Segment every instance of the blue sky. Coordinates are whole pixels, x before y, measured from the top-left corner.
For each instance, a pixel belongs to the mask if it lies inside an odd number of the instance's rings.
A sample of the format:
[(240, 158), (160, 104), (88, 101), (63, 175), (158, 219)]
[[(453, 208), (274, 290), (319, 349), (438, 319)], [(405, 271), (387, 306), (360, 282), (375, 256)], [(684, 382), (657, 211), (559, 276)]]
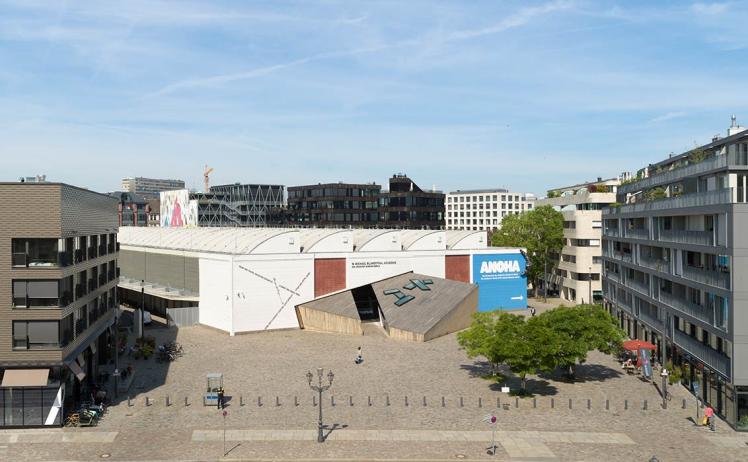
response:
[(165, 2), (154, 0), (115, 2), (0, 0), (0, 180), (45, 172), (50, 178), (102, 191), (117, 190), (122, 176), (181, 177), (191, 187), (201, 188), (203, 164), (214, 166), (213, 183), (254, 182), (292, 185), (331, 181), (385, 182), (392, 173), (405, 172), (422, 186), (447, 190), (502, 187), (542, 194), (545, 189), (636, 169), (725, 132), (731, 113), (748, 125), (748, 27), (748, 5), (741, 1), (716, 3), (605, 1), (324, 1)]

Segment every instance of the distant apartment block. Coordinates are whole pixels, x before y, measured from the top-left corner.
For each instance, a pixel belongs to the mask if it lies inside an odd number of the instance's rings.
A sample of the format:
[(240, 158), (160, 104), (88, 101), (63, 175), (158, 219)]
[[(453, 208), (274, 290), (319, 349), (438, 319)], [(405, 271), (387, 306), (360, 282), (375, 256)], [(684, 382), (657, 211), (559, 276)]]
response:
[(605, 180), (598, 178), (595, 182), (583, 183), (549, 190), (547, 197), (536, 202), (536, 207), (548, 205), (561, 212), (564, 218), (564, 245), (557, 257), (547, 278), (550, 290), (557, 292), (562, 299), (577, 304), (602, 301), (602, 249), (601, 245), (602, 233), (602, 209), (616, 201), (616, 192), (621, 180), (614, 178)]
[(379, 219), (379, 225), (384, 228), (407, 229), (444, 229), (445, 195), (440, 191), (425, 191), (406, 175), (402, 174), (395, 174), (389, 180), (389, 190), (381, 192), (378, 203)]
[(605, 304), (631, 337), (651, 341), (658, 346), (658, 355), (666, 345), (668, 360), (683, 368), (683, 384), (700, 399), (709, 404), (731, 425), (740, 430), (748, 430), (748, 274), (748, 131), (738, 126), (734, 118), (727, 137), (716, 137), (709, 143), (641, 169), (637, 177), (617, 188), (617, 203), (603, 211), (603, 289)]
[(446, 229), (450, 230), (491, 231), (500, 228), (502, 218), (511, 214), (516, 214), (533, 209), (536, 198), (532, 193), (523, 193), (511, 192), (506, 189), (484, 189), (480, 190), (457, 190), (446, 195)]
[(309, 227), (352, 227), (375, 228), (379, 224), (378, 201), (382, 187), (374, 183), (345, 183), (341, 182), (288, 187), (288, 204), (286, 217), (287, 225)]
[(115, 334), (112, 329), (117, 305), (116, 290), (119, 274), (117, 263), (119, 247), (117, 240), (118, 227), (117, 200), (110, 196), (59, 183), (0, 183), (0, 274), (0, 373), (2, 380), (0, 391), (0, 427), (62, 426), (63, 409), (84, 398), (84, 390), (89, 390), (114, 353)]
[(123, 179), (121, 185), (122, 191), (144, 195), (151, 198), (158, 197), (159, 192), (173, 190), (184, 189), (185, 185), (184, 181), (171, 179), (158, 179), (138, 177), (129, 177)]
[(135, 193), (125, 192), (113, 192), (107, 194), (118, 201), (118, 221), (119, 226), (149, 226), (150, 216), (152, 212), (151, 205), (152, 200)]

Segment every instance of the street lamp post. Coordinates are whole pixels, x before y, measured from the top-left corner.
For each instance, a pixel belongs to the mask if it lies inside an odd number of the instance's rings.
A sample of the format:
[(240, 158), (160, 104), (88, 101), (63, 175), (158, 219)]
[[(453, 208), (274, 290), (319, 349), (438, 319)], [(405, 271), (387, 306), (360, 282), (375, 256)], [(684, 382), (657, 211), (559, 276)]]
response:
[(143, 339), (144, 337), (144, 322), (145, 302), (145, 296), (144, 294), (145, 284), (144, 280), (141, 280), (141, 298), (140, 321), (140, 338)]
[(318, 392), (319, 399), (318, 404), (319, 408), (318, 427), (318, 437), (317, 441), (320, 443), (324, 442), (323, 431), (322, 399), (322, 393), (330, 388), (333, 381), (334, 375), (331, 370), (327, 375), (329, 381), (328, 385), (323, 385), (323, 368), (317, 368), (318, 384), (314, 386), (312, 383), (313, 375), (310, 370), (306, 375), (309, 386), (312, 390)]

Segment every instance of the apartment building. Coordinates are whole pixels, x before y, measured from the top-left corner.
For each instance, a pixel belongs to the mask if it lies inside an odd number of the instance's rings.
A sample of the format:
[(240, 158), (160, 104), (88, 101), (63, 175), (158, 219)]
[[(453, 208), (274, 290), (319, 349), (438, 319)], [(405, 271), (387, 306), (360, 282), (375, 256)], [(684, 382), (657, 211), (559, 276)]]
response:
[(548, 205), (562, 213), (564, 218), (564, 245), (557, 257), (547, 278), (550, 290), (557, 292), (562, 299), (577, 304), (602, 301), (602, 250), (601, 246), (602, 232), (602, 209), (616, 201), (616, 194), (620, 179), (614, 178), (605, 180), (599, 178), (595, 181), (549, 190), (546, 198), (536, 201), (536, 207)]
[(87, 396), (102, 364), (108, 362), (116, 303), (117, 263), (118, 202), (116, 198), (60, 183), (0, 183), (0, 328), (0, 427), (59, 426), (63, 421), (62, 410), (64, 403)]
[(748, 132), (738, 126), (734, 119), (726, 137), (715, 137), (712, 142), (642, 169), (634, 180), (618, 187), (617, 203), (603, 211), (603, 289), (605, 304), (632, 338), (648, 340), (657, 344), (660, 356), (666, 344), (667, 358), (684, 369), (682, 383), (698, 397), (713, 406), (716, 412), (738, 430), (748, 430), (748, 288)]
[(421, 188), (410, 178), (404, 174), (395, 174), (389, 180), (389, 190), (383, 191), (379, 198), (379, 225), (386, 228), (401, 229), (444, 229), (445, 195), (440, 191), (432, 190), (427, 192)]
[(152, 198), (158, 198), (160, 192), (165, 191), (176, 190), (185, 188), (185, 182), (181, 180), (169, 179), (159, 179), (139, 177), (128, 177), (121, 180), (121, 187), (122, 191), (143, 195)]
[(307, 227), (346, 227), (351, 226), (356, 227), (373, 228), (377, 226), (379, 221), (378, 206), (377, 202), (381, 191), (381, 186), (375, 183), (355, 184), (339, 182), (322, 184), (288, 187), (288, 199), (287, 220), (288, 224)]
[(502, 218), (511, 214), (516, 214), (534, 209), (536, 197), (530, 193), (523, 193), (511, 192), (506, 189), (486, 189), (482, 190), (457, 190), (446, 195), (446, 230), (492, 231), (500, 228)]

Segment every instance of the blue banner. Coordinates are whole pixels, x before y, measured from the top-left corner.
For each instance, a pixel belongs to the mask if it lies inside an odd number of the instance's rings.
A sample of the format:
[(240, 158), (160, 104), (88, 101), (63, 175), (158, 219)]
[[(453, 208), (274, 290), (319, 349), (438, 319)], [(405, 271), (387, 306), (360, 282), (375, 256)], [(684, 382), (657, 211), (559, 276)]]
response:
[(515, 253), (477, 254), (472, 255), (472, 282), (478, 285), (479, 291), (478, 311), (509, 310), (523, 309), (527, 307), (527, 280), (525, 275), (526, 261), (520, 252)]

